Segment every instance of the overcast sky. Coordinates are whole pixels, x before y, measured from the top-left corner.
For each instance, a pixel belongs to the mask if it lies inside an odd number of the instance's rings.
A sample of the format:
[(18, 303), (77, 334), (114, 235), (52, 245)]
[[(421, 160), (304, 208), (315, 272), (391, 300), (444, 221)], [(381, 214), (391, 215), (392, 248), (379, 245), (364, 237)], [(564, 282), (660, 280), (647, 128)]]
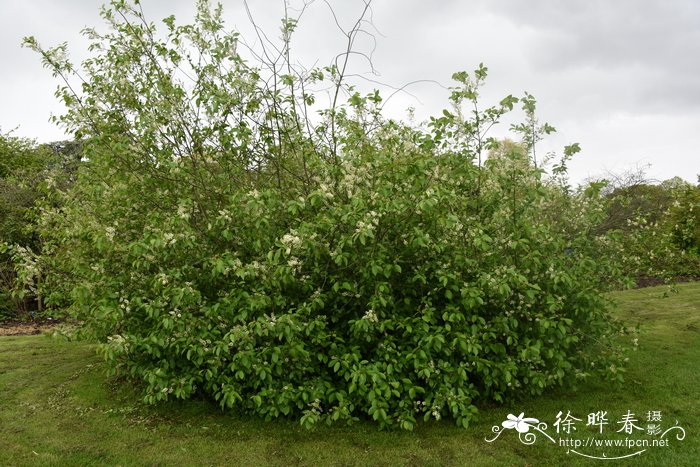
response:
[[(398, 87), (416, 80), (435, 80), (448, 87), (453, 71), (472, 70), (482, 61), (489, 69), (489, 78), (483, 93), (484, 104), (494, 104), (508, 94), (520, 95), (527, 90), (538, 99), (540, 119), (556, 126), (558, 134), (542, 145), (541, 151), (558, 150), (571, 142), (579, 142), (583, 150), (570, 164), (570, 176), (575, 183), (591, 176), (649, 166), (647, 176), (660, 180), (680, 176), (695, 183), (700, 172), (700, 0), (385, 0), (372, 2), (372, 20), (376, 29), (373, 65), (378, 75), (365, 76)], [(15, 128), (14, 135), (34, 138), (42, 142), (68, 138), (61, 129), (48, 122), (49, 115), (63, 112), (52, 93), (58, 84), (42, 66), (37, 55), (21, 47), (22, 36), (34, 35), (44, 47), (67, 41), (73, 58), (78, 62), (87, 56), (86, 42), (79, 33), (85, 26), (101, 26), (98, 0), (0, 0), (0, 54), (3, 66), (0, 75), (0, 129), (4, 133)], [(303, 16), (294, 45), (299, 60), (307, 64), (328, 64), (343, 47), (343, 39), (325, 2), (317, 0)], [(422, 119), (447, 107), (447, 92), (437, 84), (422, 83), (408, 88), (412, 95), (396, 94), (388, 107), (393, 116), (402, 116), (410, 105)], [(192, 19), (194, 0), (141, 0), (147, 17), (155, 22), (173, 13), (181, 23)], [(283, 0), (248, 0), (254, 19), (276, 39)], [(252, 41), (249, 21), (241, 0), (224, 0), (223, 4), (228, 26)], [(363, 8), (362, 0), (330, 1), (343, 28), (351, 26)], [(369, 72), (367, 64), (357, 59), (353, 64), (357, 72)], [(370, 51), (374, 44), (369, 39), (358, 44), (361, 50)]]

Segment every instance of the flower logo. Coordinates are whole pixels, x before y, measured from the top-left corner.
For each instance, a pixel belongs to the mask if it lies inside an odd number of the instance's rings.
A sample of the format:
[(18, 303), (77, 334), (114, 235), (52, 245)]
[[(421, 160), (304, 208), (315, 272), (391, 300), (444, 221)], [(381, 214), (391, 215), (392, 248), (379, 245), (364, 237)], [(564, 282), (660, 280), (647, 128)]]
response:
[(507, 414), (507, 420), (502, 422), (502, 426), (507, 429), (511, 429), (515, 428), (519, 433), (527, 433), (529, 430), (532, 424), (536, 424), (539, 423), (539, 420), (534, 418), (524, 418), (524, 411), (517, 416), (517, 417), (512, 414)]

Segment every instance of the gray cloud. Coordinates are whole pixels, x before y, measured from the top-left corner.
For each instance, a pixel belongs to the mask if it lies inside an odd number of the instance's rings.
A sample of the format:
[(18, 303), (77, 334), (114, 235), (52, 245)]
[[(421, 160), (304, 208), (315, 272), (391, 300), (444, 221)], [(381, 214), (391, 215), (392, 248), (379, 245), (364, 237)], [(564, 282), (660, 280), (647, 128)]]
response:
[[(374, 0), (374, 21), (378, 31), (373, 63), (380, 76), (368, 76), (398, 86), (414, 80), (436, 80), (448, 86), (453, 71), (470, 70), (483, 61), (491, 71), (483, 96), (486, 103), (493, 102), (510, 93), (532, 92), (538, 97), (542, 118), (555, 124), (561, 133), (549, 142), (552, 148), (574, 141), (581, 141), (585, 154), (571, 165), (574, 179), (580, 180), (590, 173), (650, 162), (656, 179), (680, 174), (691, 181), (700, 169), (696, 148), (700, 146), (700, 18), (700, 2), (694, 0), (488, 0), (428, 2), (421, 0)], [(5, 66), (0, 77), (0, 126), (4, 132), (19, 125), (18, 134), (46, 140), (63, 138), (62, 132), (47, 122), (49, 114), (63, 111), (52, 95), (57, 83), (41, 66), (38, 57), (19, 46), (22, 36), (33, 34), (46, 46), (68, 40), (73, 55), (78, 61), (86, 56), (85, 42), (78, 33), (85, 26), (101, 26), (96, 3), (79, 0), (29, 0), (21, 2), (0, 2), (0, 52)], [(317, 0), (301, 23), (294, 48), (303, 63), (326, 65), (343, 47), (343, 40), (324, 2)], [(446, 91), (435, 84), (419, 84), (409, 88), (420, 100), (398, 94), (390, 107), (398, 115), (411, 104), (422, 116), (439, 111), (445, 104)], [(141, 0), (148, 18), (156, 21), (172, 13), (182, 22), (190, 21), (195, 0)], [(251, 11), (272, 39), (277, 36), (283, 1), (249, 0)], [(241, 30), (245, 38), (252, 38), (249, 22), (241, 0), (223, 2), (228, 25)], [(362, 1), (330, 0), (343, 25), (350, 25), (362, 9)], [(366, 72), (370, 69), (364, 61), (354, 60), (355, 71)], [(373, 41), (366, 39), (359, 44), (363, 51), (371, 50)]]
[[(676, 113), (682, 111), (697, 112), (700, 108), (700, 45), (700, 2), (689, 0), (577, 0), (562, 2), (539, 0), (525, 2), (507, 0), (492, 2), (483, 2), (482, 6), (516, 23), (526, 25), (541, 33), (525, 52), (533, 68), (567, 77), (583, 85), (589, 77), (597, 75), (609, 80), (600, 101), (617, 102), (631, 110)], [(622, 95), (616, 96), (615, 89)]]

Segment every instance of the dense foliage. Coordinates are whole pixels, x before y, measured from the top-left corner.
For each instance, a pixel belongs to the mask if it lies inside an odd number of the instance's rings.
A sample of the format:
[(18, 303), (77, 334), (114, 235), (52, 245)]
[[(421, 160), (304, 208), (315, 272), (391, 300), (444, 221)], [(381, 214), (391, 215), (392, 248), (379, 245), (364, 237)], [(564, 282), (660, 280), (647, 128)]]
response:
[(23, 308), (24, 303), (11, 295), (15, 282), (15, 272), (10, 245), (28, 243), (30, 240), (25, 228), (27, 212), (33, 205), (34, 198), (31, 188), (22, 185), (21, 181), (27, 177), (22, 172), (35, 172), (37, 166), (41, 165), (37, 159), (36, 154), (28, 141), (1, 134), (0, 139), (0, 285), (0, 319), (15, 315), (16, 310)]
[(606, 218), (598, 227), (599, 234), (616, 240), (617, 247), (614, 253), (623, 272), (633, 281), (643, 284), (660, 280), (668, 281), (679, 278), (697, 278), (700, 274), (700, 185), (694, 185), (677, 178), (654, 184), (638, 176), (632, 178), (632, 182), (619, 185), (614, 181), (608, 183), (604, 197), (606, 208)]
[(42, 310), (41, 297), (36, 294), (37, 288), (35, 283), (39, 278), (39, 272), (35, 265), (36, 256), (41, 253), (42, 243), (36, 228), (39, 207), (54, 200), (53, 193), (70, 182), (70, 175), (75, 169), (77, 161), (66, 156), (65, 148), (68, 143), (55, 143), (48, 145), (39, 145), (31, 140), (0, 133), (0, 320), (19, 318), (26, 319), (30, 313)]
[[(104, 36), (89, 30), (95, 54), (82, 65), (80, 86), (69, 85), (75, 69), (65, 58), (65, 46), (47, 50), (28, 39), (54, 73), (70, 80), (58, 93), (69, 109), (61, 121), (84, 141), (84, 161), (76, 183), (59, 204), (45, 207), (41, 225), (45, 246), (40, 260), (48, 302), (66, 305), (87, 333), (102, 340), (101, 350), (113, 369), (143, 382), (148, 402), (201, 395), (219, 400), (222, 407), (272, 417), (295, 415), (305, 426), (368, 415), (384, 426), (414, 427), (417, 417), (449, 417), (466, 427), (479, 402), (538, 393), (597, 371), (620, 380), (619, 354), (610, 341), (621, 329), (608, 318), (603, 290), (619, 274), (613, 260), (599, 255), (610, 243), (594, 233), (606, 214), (597, 188), (573, 191), (565, 184), (563, 162), (548, 176), (530, 156), (538, 139), (554, 129), (535, 120), (535, 98), (508, 96), (494, 107), (480, 108), (477, 97), (487, 69), (455, 74), (450, 108), (424, 125), (411, 125), (383, 118), (380, 94), (361, 95), (345, 83), (347, 61), (312, 71), (291, 67), (288, 42), (296, 22), (283, 20), (283, 45), (278, 59), (254, 68), (239, 52), (238, 35), (224, 31), (219, 13), (201, 2), (194, 25), (177, 26), (172, 17), (165, 20), (165, 35), (144, 19), (138, 7), (118, 0), (102, 13), (113, 31)], [(484, 162), (481, 156), (500, 147), (486, 132), (520, 101), (526, 121), (513, 129), (523, 142)], [(332, 88), (329, 106), (313, 112), (317, 89)], [(578, 150), (575, 144), (564, 151), (567, 158)]]

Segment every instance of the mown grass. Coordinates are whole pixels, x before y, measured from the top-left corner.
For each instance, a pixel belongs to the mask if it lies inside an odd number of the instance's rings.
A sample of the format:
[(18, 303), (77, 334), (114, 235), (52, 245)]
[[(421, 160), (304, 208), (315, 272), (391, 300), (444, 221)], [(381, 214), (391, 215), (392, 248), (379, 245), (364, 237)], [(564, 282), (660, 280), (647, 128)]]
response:
[[(60, 341), (43, 336), (0, 337), (0, 465), (419, 465), (587, 465), (612, 462), (618, 465), (700, 465), (700, 402), (700, 282), (678, 285), (678, 293), (663, 298), (664, 286), (616, 293), (618, 304), (615, 314), (631, 325), (642, 324), (638, 350), (631, 353), (625, 385), (620, 388), (597, 382), (550, 392), (538, 398), (517, 401), (506, 405), (481, 408), (480, 419), (467, 430), (454, 427), (450, 422), (421, 424), (414, 432), (378, 431), (374, 425), (362, 422), (349, 427), (321, 427), (309, 432), (290, 420), (269, 422), (219, 412), (216, 406), (203, 402), (172, 403), (156, 407), (144, 407), (127, 384), (104, 377), (103, 366), (90, 344)], [(669, 433), (669, 447), (649, 448), (638, 456), (616, 461), (593, 460), (581, 457), (547, 441), (541, 434), (532, 446), (521, 444), (514, 430), (507, 430), (491, 445), (483, 439), (511, 413), (535, 417), (551, 425), (547, 432), (554, 435), (552, 424), (560, 410), (583, 419), (573, 437), (583, 439), (596, 433), (584, 425), (588, 412), (607, 410), (611, 423), (599, 438), (624, 438), (616, 423), (629, 409), (637, 415), (641, 426), (645, 427), (647, 411), (661, 411), (664, 430), (677, 422), (687, 431), (682, 442)], [(613, 457), (632, 453), (641, 449), (611, 448), (578, 448), (583, 454)], [(639, 432), (634, 439), (653, 438)]]

